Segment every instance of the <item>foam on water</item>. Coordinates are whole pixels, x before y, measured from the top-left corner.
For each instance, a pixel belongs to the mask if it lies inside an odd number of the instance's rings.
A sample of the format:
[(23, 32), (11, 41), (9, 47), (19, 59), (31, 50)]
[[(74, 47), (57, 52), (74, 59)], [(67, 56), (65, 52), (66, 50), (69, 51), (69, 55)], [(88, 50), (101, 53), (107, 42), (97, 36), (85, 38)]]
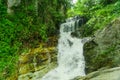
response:
[(75, 24), (76, 26), (76, 22), (78, 22), (78, 20), (72, 20), (70, 21), (69, 21), (65, 23), (61, 24), (60, 29), (60, 37), (58, 43), (58, 57), (57, 55), (58, 61), (58, 67), (49, 72), (44, 76), (43, 76), (42, 80), (70, 80), (78, 76), (85, 76), (85, 62), (83, 54), (83, 47), (84, 43), (88, 41), (90, 39), (88, 38), (80, 39), (72, 36), (71, 33), (75, 31), (76, 30), (75, 26), (76, 28)]

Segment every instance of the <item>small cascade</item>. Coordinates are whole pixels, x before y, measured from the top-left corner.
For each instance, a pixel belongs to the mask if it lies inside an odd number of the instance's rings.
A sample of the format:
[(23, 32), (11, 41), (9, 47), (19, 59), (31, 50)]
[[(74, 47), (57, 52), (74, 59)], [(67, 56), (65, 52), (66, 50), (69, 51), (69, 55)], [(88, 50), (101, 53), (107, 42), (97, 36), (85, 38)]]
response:
[(66, 22), (66, 23), (61, 24), (60, 29), (60, 37), (58, 43), (58, 57), (57, 55), (58, 61), (58, 67), (49, 72), (44, 76), (43, 76), (42, 80), (69, 80), (73, 79), (78, 76), (85, 76), (85, 62), (83, 54), (83, 47), (84, 43), (90, 40), (90, 38), (88, 38), (80, 39), (76, 37), (73, 35), (71, 34), (74, 32), (78, 29), (80, 25), (79, 26), (79, 21), (80, 21), (82, 20), (78, 19), (78, 17), (74, 17), (74, 18), (67, 19)]

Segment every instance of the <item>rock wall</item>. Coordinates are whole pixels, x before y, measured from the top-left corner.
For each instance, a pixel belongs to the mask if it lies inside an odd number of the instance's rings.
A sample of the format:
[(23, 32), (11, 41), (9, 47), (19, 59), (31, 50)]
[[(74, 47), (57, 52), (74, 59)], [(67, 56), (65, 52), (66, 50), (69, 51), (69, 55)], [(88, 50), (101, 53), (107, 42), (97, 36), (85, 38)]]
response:
[(19, 67), (18, 71), (19, 75), (18, 80), (37, 80), (38, 77), (39, 79), (49, 71), (55, 67), (56, 67), (57, 63), (56, 52), (57, 54), (56, 49), (55, 47), (51, 47), (49, 48), (36, 48), (31, 50), (27, 53), (23, 54), (19, 57), (19, 65), (18, 69)]
[(120, 75), (119, 77), (120, 71), (120, 67), (115, 67), (117, 68), (114, 68), (103, 70), (96, 71), (91, 73), (84, 77), (79, 78), (79, 77), (73, 80), (120, 80)]
[(100, 30), (95, 32), (94, 36), (95, 36), (93, 41), (90, 41), (92, 42), (86, 44), (84, 47), (84, 49), (85, 53), (84, 53), (86, 61), (86, 71), (87, 73), (98, 70), (98, 69), (103, 68), (107, 68), (120, 66), (120, 18), (117, 19), (113, 21), (108, 25), (104, 28)]

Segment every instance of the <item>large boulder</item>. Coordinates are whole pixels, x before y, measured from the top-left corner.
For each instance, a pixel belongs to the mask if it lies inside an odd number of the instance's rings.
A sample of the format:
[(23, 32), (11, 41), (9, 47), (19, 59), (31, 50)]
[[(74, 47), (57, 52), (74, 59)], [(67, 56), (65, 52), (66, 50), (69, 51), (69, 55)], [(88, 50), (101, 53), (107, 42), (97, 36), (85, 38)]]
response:
[(115, 67), (117, 68), (114, 68), (103, 70), (96, 71), (89, 74), (84, 77), (79, 78), (78, 76), (76, 79), (73, 80), (120, 80), (120, 67)]
[(89, 42), (90, 43), (85, 44), (84, 49), (84, 53), (86, 61), (86, 73), (91, 73), (89, 72), (95, 71), (101, 68), (108, 68), (120, 66), (120, 20), (119, 18), (113, 21), (108, 25), (104, 28), (100, 30), (95, 32), (94, 36), (95, 36), (93, 41)]

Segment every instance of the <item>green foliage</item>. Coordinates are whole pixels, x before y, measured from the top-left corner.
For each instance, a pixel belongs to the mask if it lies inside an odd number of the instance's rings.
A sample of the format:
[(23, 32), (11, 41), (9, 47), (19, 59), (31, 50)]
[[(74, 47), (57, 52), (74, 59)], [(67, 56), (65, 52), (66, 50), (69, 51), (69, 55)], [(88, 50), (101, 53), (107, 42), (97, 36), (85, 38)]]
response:
[[(17, 33), (17, 29), (13, 26), (15, 26), (15, 24), (9, 20), (5, 18), (2, 18), (1, 22), (0, 23), (0, 76), (1, 74), (0, 79), (2, 78), (5, 78), (11, 75), (14, 70), (15, 66), (12, 66), (16, 64), (17, 58), (16, 59), (17, 55), (18, 54), (16, 54), (19, 49), (20, 45), (21, 47), (21, 42), (18, 41), (18, 37), (17, 34), (14, 33)], [(1, 79), (3, 80), (5, 79)]]
[[(90, 0), (92, 1), (93, 1), (92, 6), (91, 3), (88, 5), (89, 7), (84, 6), (87, 5), (83, 3), (84, 1), (82, 2), (78, 2), (75, 7), (76, 8), (71, 11), (75, 12), (75, 14), (71, 16), (73, 16), (79, 14), (82, 16), (83, 16), (87, 17), (88, 21), (82, 26), (81, 27), (81, 33), (83, 37), (90, 36), (94, 36), (94, 34), (98, 30), (103, 30), (103, 28), (113, 26), (112, 23), (113, 21), (119, 17), (120, 17), (120, 1), (118, 0)], [(87, 51), (85, 52), (86, 54), (84, 55), (88, 57), (86, 59), (86, 63), (87, 67), (86, 68), (87, 72), (90, 72), (95, 71), (103, 67), (114, 67), (119, 66), (119, 59), (120, 61), (119, 56), (120, 56), (119, 53), (120, 52), (118, 47), (119, 43), (114, 42), (110, 42), (114, 44), (110, 45), (107, 46), (106, 42), (105, 41), (106, 46), (104, 48), (104, 45), (96, 45), (100, 43), (99, 41), (97, 42), (97, 38), (98, 38), (97, 36), (95, 42), (96, 42), (98, 43), (94, 43), (94, 41), (90, 43), (90, 44), (87, 48), (88, 52), (87, 54)], [(89, 0), (85, 0), (85, 1), (89, 1)], [(117, 25), (116, 23), (115, 26)], [(104, 30), (103, 33), (104, 35)], [(106, 37), (108, 36), (103, 36)], [(98, 47), (101, 46), (103, 47)], [(92, 49), (93, 47), (93, 51)]]
[(18, 60), (18, 56), (16, 55), (12, 56), (8, 55), (10, 56), (7, 55), (4, 55), (4, 57), (0, 58), (0, 79), (2, 80), (6, 80), (6, 78), (12, 75), (12, 73), (13, 75), (16, 70), (17, 65), (16, 65)]
[[(85, 1), (81, 0), (78, 0), (78, 1), (75, 6), (74, 6), (72, 10), (69, 10), (68, 15), (71, 16), (79, 15), (84, 16), (89, 20), (87, 22), (84, 26), (84, 31), (83, 36), (88, 36), (94, 34), (95, 31), (99, 29), (103, 28), (109, 23), (116, 18), (119, 17), (120, 13), (120, 8), (119, 4), (120, 6), (120, 1), (118, 0), (113, 0), (115, 1), (111, 0), (98, 0), (100, 1), (96, 0), (83, 0)], [(73, 13), (75, 14), (72, 14)]]
[[(46, 41), (48, 37), (52, 35), (56, 35), (56, 31), (54, 30), (57, 30), (59, 26), (58, 25), (63, 21), (64, 21), (66, 14), (66, 12), (70, 5), (69, 0), (52, 0), (54, 1), (46, 0), (31, 0), (32, 1), (27, 0), (23, 0), (19, 6), (13, 6), (12, 8), (14, 11), (15, 12), (11, 15), (7, 14), (7, 1), (1, 0), (0, 1), (0, 80), (6, 80), (6, 78), (10, 76), (14, 73), (16, 69), (15, 68), (17, 67), (16, 64), (18, 60), (19, 53), (23, 53), (21, 52), (26, 50), (25, 49), (34, 47), (41, 41)], [(37, 5), (36, 2), (36, 1), (37, 1)]]

